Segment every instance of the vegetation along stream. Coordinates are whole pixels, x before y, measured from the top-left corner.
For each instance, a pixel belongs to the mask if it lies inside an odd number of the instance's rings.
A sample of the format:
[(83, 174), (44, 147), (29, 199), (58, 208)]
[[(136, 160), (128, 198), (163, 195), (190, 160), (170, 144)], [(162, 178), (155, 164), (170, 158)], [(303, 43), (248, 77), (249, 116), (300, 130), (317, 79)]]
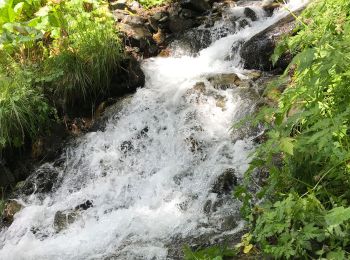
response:
[(238, 132), (231, 131), (232, 124), (257, 110), (262, 81), (257, 80), (260, 72), (244, 69), (240, 52), (242, 45), (254, 36), (289, 15), (289, 10), (296, 10), (305, 5), (307, 1), (291, 0), (282, 8), (278, 8), (270, 14), (252, 1), (251, 5), (226, 7), (221, 18), (216, 20), (213, 26), (208, 28), (203, 25), (187, 33), (187, 38), (194, 39), (199, 30), (207, 31), (198, 49), (189, 51), (184, 38), (180, 36), (170, 44), (171, 56), (143, 59), (141, 66), (145, 76), (145, 86), (129, 96), (123, 98), (107, 110), (108, 118), (103, 129), (87, 133), (70, 142), (56, 161), (46, 163), (37, 168), (30, 179), (32, 183), (43, 174), (48, 172), (54, 176), (53, 186), (49, 192), (43, 192), (37, 184), (30, 193), (18, 193), (15, 199), (22, 209), (17, 212), (11, 225), (2, 228), (0, 235), (0, 259), (13, 260), (26, 259), (183, 259), (182, 248), (184, 244), (211, 245), (218, 241), (231, 240), (239, 241), (244, 224), (239, 211), (242, 202), (232, 198), (232, 188), (240, 184), (250, 161), (249, 155), (255, 148), (254, 138), (260, 133), (259, 129), (248, 128)]

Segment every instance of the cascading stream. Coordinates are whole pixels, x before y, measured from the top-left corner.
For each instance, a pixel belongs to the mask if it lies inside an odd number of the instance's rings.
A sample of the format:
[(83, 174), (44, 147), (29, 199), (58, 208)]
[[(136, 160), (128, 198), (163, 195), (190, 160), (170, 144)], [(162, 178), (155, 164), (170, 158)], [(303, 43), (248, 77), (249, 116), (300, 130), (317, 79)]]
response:
[[(2, 230), (0, 234), (0, 259), (161, 259), (172, 258), (168, 252), (174, 244), (193, 238), (206, 236), (207, 242), (212, 236), (231, 235), (242, 230), (243, 222), (238, 219), (239, 203), (228, 196), (213, 192), (213, 186), (221, 174), (229, 169), (239, 180), (249, 164), (248, 155), (254, 147), (251, 138), (233, 139), (229, 130), (232, 124), (254, 109), (254, 100), (243, 96), (237, 88), (216, 89), (207, 77), (224, 73), (235, 73), (244, 79), (248, 72), (241, 69), (238, 49), (232, 54), (232, 46), (236, 43), (245, 41), (285, 16), (288, 12), (280, 9), (271, 17), (264, 17), (261, 9), (254, 7), (259, 19), (250, 26), (215, 41), (195, 57), (186, 56), (148, 59), (143, 62), (143, 69), (146, 76), (146, 85), (132, 96), (125, 99), (123, 109), (112, 111), (105, 130), (86, 134), (65, 150), (64, 163), (45, 164), (41, 167), (58, 173), (58, 180), (50, 194), (35, 193), (17, 199), (25, 207), (17, 213), (11, 226)], [(301, 0), (292, 0), (287, 6), (293, 10), (305, 3)], [(227, 228), (223, 227), (229, 217), (235, 217), (235, 224)], [(239, 8), (226, 11), (228, 15), (237, 15)], [(67, 224), (59, 224), (61, 215)], [(223, 21), (219, 21), (216, 30)]]

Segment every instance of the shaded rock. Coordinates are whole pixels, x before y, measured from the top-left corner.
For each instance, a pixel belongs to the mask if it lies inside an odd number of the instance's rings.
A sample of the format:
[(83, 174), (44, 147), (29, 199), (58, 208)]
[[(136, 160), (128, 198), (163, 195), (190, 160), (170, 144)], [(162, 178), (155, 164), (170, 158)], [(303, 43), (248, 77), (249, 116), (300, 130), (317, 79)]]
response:
[(278, 22), (259, 33), (253, 37), (243, 45), (240, 54), (244, 61), (244, 69), (255, 69), (259, 70), (270, 71), (275, 69), (284, 70), (288, 65), (291, 61), (292, 57), (289, 53), (284, 54), (277, 62), (274, 66), (270, 59), (270, 58), (274, 51), (274, 49), (279, 40), (285, 35), (291, 34), (296, 24), (293, 15), (289, 15)]
[(235, 174), (235, 170), (232, 168), (228, 168), (218, 177), (213, 186), (211, 190), (213, 193), (217, 193), (219, 196), (227, 194), (231, 194), (230, 193), (235, 185), (237, 185), (237, 178)]
[(256, 14), (251, 8), (247, 7), (244, 9), (244, 15), (249, 18), (253, 21), (256, 21), (257, 20), (257, 16)]
[(210, 9), (211, 7), (208, 2), (207, 2), (204, 0), (181, 0), (180, 3), (181, 7), (195, 11), (202, 13)]
[(138, 61), (132, 57), (127, 57), (120, 65), (122, 69), (113, 76), (111, 85), (110, 90), (110, 96), (120, 96), (124, 94), (133, 93), (139, 87), (143, 87), (145, 82), (145, 76)]
[(18, 201), (12, 200), (10, 200), (6, 202), (5, 205), (2, 215), (2, 221), (4, 225), (9, 226), (11, 225), (14, 219), (14, 215), (22, 209), (22, 205), (17, 202)]
[(182, 18), (178, 16), (170, 16), (169, 18), (169, 22), (168, 26), (170, 31), (173, 33), (179, 33), (184, 31), (193, 27), (194, 25), (195, 24), (193, 20), (189, 19)]

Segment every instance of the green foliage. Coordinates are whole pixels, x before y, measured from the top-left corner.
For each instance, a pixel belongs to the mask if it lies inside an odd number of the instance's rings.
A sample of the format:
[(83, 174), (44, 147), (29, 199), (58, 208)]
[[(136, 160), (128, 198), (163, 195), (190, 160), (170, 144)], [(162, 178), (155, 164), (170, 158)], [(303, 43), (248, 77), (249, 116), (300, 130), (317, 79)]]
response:
[[(89, 104), (93, 104), (96, 99), (106, 94), (110, 86), (112, 75), (117, 71), (119, 62), (123, 55), (122, 46), (111, 14), (108, 9), (107, 3), (102, 0), (70, 0), (66, 1), (54, 0), (5, 0), (0, 6), (0, 90), (0, 151), (7, 146), (19, 146), (23, 144), (26, 137), (32, 138), (44, 128), (53, 110), (53, 106), (59, 106), (65, 108), (67, 104), (82, 103), (89, 98)], [(46, 99), (51, 101), (51, 108), (47, 103)]]
[(214, 246), (203, 249), (192, 251), (190, 247), (189, 246), (185, 246), (183, 250), (184, 254), (184, 259), (187, 260), (221, 260), (225, 258), (223, 257), (230, 257), (235, 256), (237, 252), (236, 253), (234, 249), (229, 249), (225, 247)]
[[(276, 50), (273, 60), (277, 60), (279, 56), (286, 51), (293, 53), (295, 57), (280, 81), (288, 82), (288, 86), (278, 98), (278, 107), (262, 109), (256, 117), (260, 124), (266, 125), (268, 140), (257, 149), (247, 175), (247, 179), (260, 168), (269, 173), (267, 184), (258, 195), (265, 198), (267, 204), (254, 208), (252, 200), (246, 201), (244, 211), (250, 220), (253, 238), (263, 253), (278, 258), (315, 258), (344, 259), (349, 257), (350, 241), (349, 211), (350, 201), (350, 124), (350, 91), (349, 87), (350, 77), (350, 2), (346, 0), (319, 0), (313, 2), (303, 14), (295, 35), (284, 39)], [(246, 209), (250, 206), (250, 212)]]
[(35, 137), (49, 121), (50, 109), (45, 99), (39, 91), (32, 89), (30, 84), (21, 77), (17, 77), (13, 79), (4, 77), (0, 77), (0, 151), (7, 146), (11, 146), (20, 147), (24, 142), (26, 137)]

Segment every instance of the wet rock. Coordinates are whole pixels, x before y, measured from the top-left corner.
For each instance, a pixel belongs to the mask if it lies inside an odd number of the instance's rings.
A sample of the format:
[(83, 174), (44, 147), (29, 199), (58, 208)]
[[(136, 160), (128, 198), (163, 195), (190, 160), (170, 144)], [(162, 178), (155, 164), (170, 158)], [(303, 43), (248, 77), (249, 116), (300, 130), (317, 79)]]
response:
[(75, 210), (87, 210), (89, 208), (93, 207), (93, 202), (90, 200), (88, 200), (83, 203), (75, 207)]
[(234, 186), (237, 185), (237, 178), (235, 174), (235, 170), (232, 168), (228, 168), (218, 177), (213, 186), (211, 190), (214, 193), (218, 194), (218, 196), (220, 196), (230, 194)]
[(26, 179), (23, 185), (19, 190), (18, 188), (18, 192), (21, 193), (25, 195), (30, 195), (34, 193), (46, 193), (51, 192), (54, 185), (57, 181), (59, 173), (58, 172), (56, 168), (55, 168), (50, 164), (45, 164), (37, 170), (30, 176)]
[(205, 48), (209, 46), (211, 43), (211, 33), (208, 29), (196, 28), (190, 30), (186, 32), (170, 45), (170, 46), (176, 53), (176, 50), (180, 50), (182, 54), (189, 55), (197, 55), (200, 50)]
[(69, 211), (57, 211), (54, 217), (54, 227), (57, 233), (67, 228), (70, 224), (74, 223), (74, 222), (78, 216), (77, 212), (71, 211), (67, 210)]
[(74, 223), (81, 213), (81, 212), (90, 208), (93, 207), (93, 202), (90, 200), (88, 200), (83, 203), (78, 205), (73, 209), (70, 209), (56, 212), (54, 218), (54, 227), (57, 233), (67, 228), (70, 224)]
[(12, 200), (6, 201), (2, 216), (2, 221), (5, 226), (10, 226), (12, 223), (14, 219), (14, 215), (22, 209), (22, 205), (17, 202), (18, 201)]
[(195, 11), (202, 13), (210, 9), (211, 7), (207, 1), (203, 0), (181, 0), (180, 3), (181, 7)]
[(220, 74), (208, 77), (208, 80), (214, 87), (215, 88), (224, 90), (233, 86), (236, 86), (240, 85), (241, 81), (237, 74), (233, 73), (228, 73), (226, 74)]
[(288, 65), (293, 57), (289, 53), (285, 53), (277, 62), (274, 66), (270, 59), (270, 58), (274, 51), (274, 49), (279, 40), (285, 35), (291, 34), (296, 24), (293, 15), (289, 15), (281, 20), (280, 21), (264, 30), (253, 37), (243, 45), (240, 54), (244, 61), (244, 69), (255, 69), (259, 70), (270, 71), (275, 69), (284, 70)]
[(249, 18), (253, 21), (256, 21), (257, 20), (257, 16), (256, 14), (251, 8), (247, 7), (244, 9), (244, 15)]

